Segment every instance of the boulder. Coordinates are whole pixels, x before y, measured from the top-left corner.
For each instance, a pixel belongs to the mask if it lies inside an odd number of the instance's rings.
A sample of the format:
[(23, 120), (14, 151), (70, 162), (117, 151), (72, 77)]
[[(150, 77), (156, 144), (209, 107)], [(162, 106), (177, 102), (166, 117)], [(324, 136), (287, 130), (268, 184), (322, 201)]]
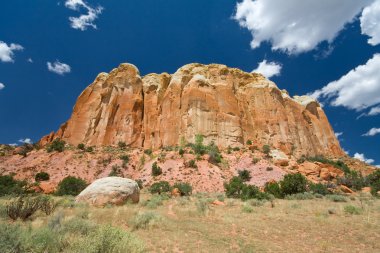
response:
[(134, 203), (138, 203), (139, 201), (140, 190), (137, 183), (133, 180), (125, 178), (117, 177), (106, 177), (94, 181), (76, 197), (76, 202), (84, 202), (94, 206), (104, 206), (108, 204), (117, 205), (123, 205), (126, 201), (130, 200)]
[(345, 193), (351, 194), (355, 192), (348, 187), (344, 185), (340, 185), (340, 190)]
[(306, 176), (319, 176), (321, 168), (317, 164), (310, 162), (307, 161), (299, 165), (298, 170), (300, 173)]

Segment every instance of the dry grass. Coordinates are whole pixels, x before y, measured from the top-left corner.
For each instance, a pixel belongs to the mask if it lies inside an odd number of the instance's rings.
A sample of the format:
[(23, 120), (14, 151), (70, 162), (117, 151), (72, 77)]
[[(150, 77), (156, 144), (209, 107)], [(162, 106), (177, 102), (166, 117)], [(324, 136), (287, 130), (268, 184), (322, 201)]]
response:
[[(148, 252), (315, 252), (380, 252), (380, 200), (357, 198), (353, 200), (348, 198), (347, 202), (334, 202), (326, 198), (307, 200), (275, 200), (274, 208), (269, 202), (258, 205), (254, 203), (244, 203), (239, 200), (233, 201), (226, 199), (230, 204), (223, 206), (213, 206), (208, 203), (216, 199), (217, 195), (200, 194), (189, 198), (180, 198), (165, 200), (154, 209), (146, 207), (142, 204), (129, 204), (119, 207), (94, 208), (83, 206), (76, 206), (71, 208), (69, 202), (55, 212), (63, 211), (66, 218), (81, 216), (85, 212), (90, 221), (99, 224), (109, 224), (131, 232), (143, 241)], [(351, 215), (344, 210), (347, 205), (354, 206), (362, 210), (359, 214)], [(47, 217), (39, 216), (32, 223), (35, 227), (46, 222)], [(143, 222), (147, 224), (136, 229), (136, 216), (142, 216)], [(147, 193), (142, 193), (142, 203), (153, 196)], [(248, 205), (252, 212), (243, 211)], [(199, 208), (199, 202), (206, 206)]]

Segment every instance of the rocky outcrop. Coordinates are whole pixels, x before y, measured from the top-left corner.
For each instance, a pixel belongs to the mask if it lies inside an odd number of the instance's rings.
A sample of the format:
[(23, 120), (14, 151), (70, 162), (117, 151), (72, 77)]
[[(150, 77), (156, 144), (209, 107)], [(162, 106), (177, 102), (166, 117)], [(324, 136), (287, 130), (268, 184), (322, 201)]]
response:
[(76, 197), (76, 202), (84, 202), (94, 206), (104, 206), (108, 204), (117, 205), (123, 205), (127, 200), (131, 200), (134, 203), (138, 203), (140, 191), (137, 183), (133, 180), (125, 178), (117, 177), (107, 177), (96, 180), (91, 184)]
[(238, 69), (216, 64), (207, 65), (195, 64), (185, 65), (173, 74), (150, 74), (142, 78), (136, 67), (130, 64), (121, 64), (118, 68), (113, 70), (109, 74), (101, 73), (95, 80), (79, 97), (71, 117), (58, 131), (42, 138), (41, 143), (43, 146), (58, 137), (73, 145), (81, 143), (98, 146), (107, 145), (115, 145), (121, 141), (132, 147), (140, 147), (157, 149), (164, 146), (175, 146), (184, 141), (193, 142), (196, 134), (204, 135), (206, 143), (213, 141), (220, 147), (240, 146), (251, 140), (254, 146), (260, 147), (267, 144), (289, 155), (299, 156), (304, 155), (310, 156), (319, 155), (340, 156), (344, 155), (325, 114), (317, 101), (305, 96), (291, 98), (286, 91), (282, 91), (273, 83), (260, 74), (244, 72)]

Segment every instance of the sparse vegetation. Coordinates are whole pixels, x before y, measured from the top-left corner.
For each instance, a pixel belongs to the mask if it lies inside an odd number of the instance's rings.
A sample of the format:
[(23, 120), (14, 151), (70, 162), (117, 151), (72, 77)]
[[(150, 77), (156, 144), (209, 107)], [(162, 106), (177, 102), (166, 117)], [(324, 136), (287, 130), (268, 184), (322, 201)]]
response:
[(39, 182), (40, 181), (48, 181), (50, 178), (49, 174), (46, 172), (40, 172), (36, 174), (35, 177), (35, 181)]
[(313, 184), (315, 183), (309, 183), (309, 191), (310, 191), (317, 194), (326, 195), (330, 193), (326, 185), (321, 183)]
[(153, 152), (152, 149), (146, 149), (145, 148), (144, 153), (150, 156), (154, 153)]
[(127, 146), (127, 144), (125, 142), (121, 141), (118, 142), (118, 147), (123, 150), (125, 150)]
[(157, 164), (157, 162), (154, 162), (152, 165), (152, 175), (154, 176), (158, 176), (162, 174), (162, 170)]
[(85, 144), (81, 143), (77, 145), (77, 148), (84, 151), (85, 149)]
[(248, 145), (252, 145), (252, 141), (251, 140), (247, 140), (246, 143)]
[(0, 176), (0, 196), (2, 196), (12, 194), (19, 195), (17, 194), (25, 193), (27, 189), (26, 190), (26, 185), (27, 185), (26, 181), (22, 181), (14, 179), (15, 178), (11, 175), (2, 175), (4, 176)]
[(189, 160), (187, 164), (187, 167), (193, 168), (197, 168), (197, 165), (195, 160), (193, 159), (191, 160)]
[(111, 171), (108, 176), (113, 177), (111, 176), (118, 177), (122, 176), (122, 174), (119, 166), (117, 165), (113, 165), (111, 169)]
[(262, 150), (264, 154), (268, 157), (270, 153), (271, 150), (269, 145), (263, 145)]
[(127, 167), (129, 160), (129, 156), (127, 155), (122, 155), (119, 157), (122, 161), (122, 167), (125, 168)]
[(250, 181), (251, 179), (250, 171), (249, 171), (245, 169), (244, 170), (240, 170), (238, 171), (238, 175), (242, 180), (244, 182)]
[(63, 152), (65, 147), (65, 141), (58, 139), (54, 139), (56, 140), (52, 140), (54, 141), (48, 145), (47, 144), (46, 151), (50, 153), (51, 152), (55, 151), (59, 152)]
[(76, 177), (70, 176), (69, 176), (65, 178), (58, 184), (57, 188), (56, 195), (62, 196), (63, 195), (71, 195), (75, 196), (77, 195), (87, 187), (87, 182), (82, 179)]
[(54, 210), (56, 206), (55, 202), (51, 200), (47, 197), (41, 196), (33, 197), (25, 196), (21, 196), (11, 201), (6, 205), (6, 209), (8, 217), (15, 221), (20, 218), (24, 221), (34, 214), (38, 210), (43, 211), (46, 215), (50, 215)]
[(156, 193), (160, 194), (168, 192), (170, 192), (171, 188), (169, 183), (166, 181), (159, 181), (161, 182), (157, 182), (151, 185), (150, 189), (150, 193), (154, 194)]
[(188, 196), (192, 194), (192, 186), (188, 183), (178, 182), (173, 185), (173, 188), (177, 188), (179, 191), (182, 197), (183, 196)]

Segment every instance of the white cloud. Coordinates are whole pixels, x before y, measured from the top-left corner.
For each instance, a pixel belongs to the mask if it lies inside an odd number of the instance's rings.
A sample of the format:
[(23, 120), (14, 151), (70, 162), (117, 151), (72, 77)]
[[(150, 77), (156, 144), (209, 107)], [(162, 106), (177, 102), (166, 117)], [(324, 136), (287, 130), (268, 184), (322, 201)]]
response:
[(375, 165), (375, 167), (380, 168), (380, 165)]
[(98, 15), (102, 13), (103, 9), (104, 8), (100, 6), (96, 8), (94, 8), (89, 5), (83, 0), (66, 0), (65, 5), (68, 8), (76, 11), (80, 11), (81, 7), (87, 11), (87, 14), (83, 14), (78, 17), (69, 17), (70, 23), (71, 21), (71, 27), (75, 29), (78, 29), (83, 31), (87, 29), (89, 27), (91, 27), (95, 29), (97, 28), (96, 24), (94, 22), (98, 17)]
[(356, 153), (354, 154), (354, 158), (355, 158), (366, 163), (371, 164), (375, 161), (372, 159), (367, 159), (364, 154)]
[(27, 60), (29, 63), (33, 63), (33, 59), (32, 58), (28, 58)]
[(54, 63), (48, 62), (47, 63), (48, 70), (57, 74), (62, 75), (66, 74), (71, 72), (71, 67), (68, 65), (64, 63), (62, 63), (57, 60)]
[(239, 22), (240, 26), (248, 29), (252, 35), (251, 48), (258, 48), (263, 41), (271, 42), (272, 50), (279, 50), (291, 54), (295, 54), (310, 51), (317, 47), (321, 42), (326, 41), (330, 43), (334, 40), (340, 31), (344, 28), (346, 24), (352, 22), (362, 9), (372, 3), (374, 0), (344, 0), (344, 4), (341, 0), (286, 0), (245, 0), (237, 4), (235, 18)]
[(24, 139), (20, 139), (19, 142), (22, 143), (28, 144), (32, 144), (32, 140), (30, 138), (26, 138)]
[(376, 136), (374, 135), (380, 134), (380, 128), (373, 128), (371, 129), (366, 133), (361, 136)]
[(360, 22), (362, 34), (368, 35), (369, 37), (368, 42), (369, 44), (374, 46), (380, 43), (380, 0), (377, 0), (370, 5), (364, 8), (364, 9), (360, 18)]
[(282, 65), (278, 63), (274, 62), (268, 62), (265, 60), (261, 61), (258, 66), (255, 70), (251, 71), (254, 72), (260, 73), (266, 77), (266, 78), (270, 78), (273, 76), (281, 75), (280, 74), (282, 67)]
[(339, 138), (342, 134), (343, 136), (343, 132), (336, 132), (335, 134), (336, 138)]
[(338, 80), (331, 82), (321, 89), (313, 92), (311, 96), (317, 99), (321, 99), (326, 98), (332, 106), (343, 106), (349, 109), (353, 109), (360, 111), (376, 105), (380, 103), (380, 54), (375, 54), (372, 59), (368, 60), (366, 64), (357, 67), (349, 72)]
[(358, 119), (365, 116), (375, 116), (379, 114), (380, 114), (380, 106), (375, 106), (377, 107), (372, 107), (369, 111), (368, 113), (363, 113), (356, 118)]
[(5, 87), (6, 86), (2, 83), (0, 83), (0, 90), (4, 89)]
[(5, 62), (14, 62), (14, 58), (13, 60), (14, 55), (14, 51), (18, 51), (23, 50), (23, 47), (21, 45), (12, 43), (9, 45), (2, 41), (0, 41), (0, 61)]

